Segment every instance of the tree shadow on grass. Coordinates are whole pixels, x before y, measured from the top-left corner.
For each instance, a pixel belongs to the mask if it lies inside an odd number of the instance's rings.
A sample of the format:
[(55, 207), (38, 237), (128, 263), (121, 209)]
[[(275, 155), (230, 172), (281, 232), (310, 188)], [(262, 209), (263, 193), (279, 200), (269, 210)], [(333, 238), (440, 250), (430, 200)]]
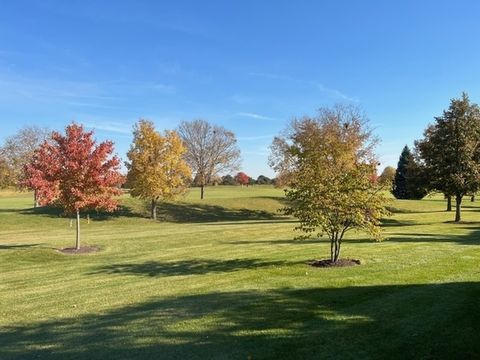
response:
[(0, 213), (7, 213), (18, 212), (22, 210), (23, 209), (15, 208), (1, 208), (0, 211)]
[[(140, 215), (133, 212), (131, 208), (121, 205), (114, 211), (110, 212), (91, 210), (86, 210), (81, 212), (82, 219), (88, 215), (93, 220), (107, 220), (111, 218), (118, 217), (139, 217)], [(58, 217), (73, 217), (65, 215), (63, 209), (51, 206), (40, 206), (42, 207), (23, 209), (17, 209), (18, 212), (23, 215), (37, 215), (55, 218)]]
[(220, 261), (218, 260), (203, 259), (199, 260), (191, 260), (167, 262), (150, 261), (142, 263), (136, 263), (114, 264), (105, 266), (98, 269), (91, 274), (105, 273), (110, 274), (124, 274), (153, 277), (160, 276), (177, 276), (200, 275), (211, 273), (218, 273), (229, 272), (247, 269), (257, 269), (265, 267), (284, 265), (286, 262), (278, 261), (264, 261), (256, 259), (236, 259)]
[(446, 211), (444, 210), (415, 210), (391, 206), (387, 206), (386, 209), (393, 214), (418, 214), (437, 213), (446, 213)]
[(157, 215), (160, 220), (172, 222), (185, 223), (217, 222), (251, 220), (271, 220), (282, 219), (285, 217), (282, 217), (277, 214), (262, 210), (238, 209), (227, 208), (216, 205), (192, 203), (175, 203), (165, 202), (159, 204), (157, 211)]
[(226, 221), (222, 222), (207, 224), (210, 226), (217, 226), (234, 225), (238, 225), (242, 226), (249, 225), (257, 226), (257, 225), (280, 224), (294, 224), (298, 223), (298, 220), (284, 216), (279, 216), (272, 220), (248, 220)]
[(392, 227), (413, 226), (418, 225), (420, 224), (415, 221), (409, 220), (400, 220), (389, 218), (383, 218), (385, 219), (381, 219), (381, 227)]
[[(430, 233), (394, 233), (388, 234), (386, 241), (393, 242), (402, 242), (406, 243), (413, 242), (425, 242), (440, 243), (445, 242), (456, 243), (464, 245), (480, 245), (480, 230), (474, 230), (469, 233), (465, 235), (454, 235)], [(473, 230), (470, 228), (464, 228), (466, 229)]]
[(34, 247), (39, 245), (41, 244), (14, 244), (10, 245), (0, 244), (0, 250), (9, 250), (22, 249)]
[(37, 215), (48, 217), (60, 217), (64, 216), (63, 214), (63, 210), (60, 208), (55, 207), (51, 206), (40, 206), (40, 207), (24, 209), (18, 210), (21, 215)]
[[(262, 210), (240, 209), (225, 208), (221, 206), (215, 205), (193, 203), (165, 202), (160, 202), (157, 208), (157, 217), (160, 221), (184, 223), (221, 222), (229, 221), (233, 222), (240, 221), (263, 220), (282, 220), (287, 218), (278, 214)], [(138, 217), (145, 218), (149, 217), (149, 211), (148, 204), (145, 204), (144, 208), (137, 212), (128, 206), (120, 205), (118, 209), (111, 213), (91, 210), (82, 212), (82, 218), (85, 218), (88, 213), (92, 220), (101, 221), (121, 217)], [(49, 217), (64, 217), (62, 209), (48, 206), (42, 207), (18, 210), (21, 215), (37, 215)]]
[(480, 296), (480, 284), (476, 282), (436, 284), (364, 286), (360, 287), (256, 290), (185, 295), (168, 298), (159, 298), (99, 313), (0, 328), (0, 356), (3, 360), (45, 358), (53, 360), (68, 359), (219, 359), (330, 359), (345, 358), (368, 359), (474, 359), (480, 356), (480, 313), (477, 309)]

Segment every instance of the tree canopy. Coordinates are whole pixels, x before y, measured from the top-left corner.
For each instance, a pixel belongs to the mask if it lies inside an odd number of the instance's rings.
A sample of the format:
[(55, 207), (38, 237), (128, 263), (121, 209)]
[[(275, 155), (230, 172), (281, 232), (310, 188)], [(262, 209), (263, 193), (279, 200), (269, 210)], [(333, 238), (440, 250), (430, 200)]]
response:
[(392, 194), (398, 199), (422, 199), (427, 193), (428, 184), (426, 183), (424, 169), (419, 165), (409, 147), (406, 144), (401, 153), (393, 181)]
[(388, 189), (392, 189), (394, 178), (395, 178), (396, 170), (394, 167), (390, 166), (386, 166), (377, 180), (378, 181), (380, 185), (384, 186)]
[(455, 197), (456, 203), (455, 222), (461, 221), (461, 203), (464, 196), (478, 191), (480, 184), (480, 109), (477, 104), (471, 103), (467, 94), (463, 93), (460, 98), (452, 99), (449, 108), (443, 112), (442, 116), (435, 117), (435, 122), (426, 128), (423, 139), (416, 141), (416, 147), (427, 172), (431, 188)]
[[(35, 150), (50, 136), (50, 130), (36, 126), (28, 126), (22, 128), (12, 135), (6, 138), (2, 147), (0, 147), (0, 186), (14, 186), (18, 188), (22, 188), (24, 172), (24, 167), (31, 161)], [(36, 207), (38, 203), (36, 197), (36, 193), (34, 190), (34, 206)]]
[(80, 236), (79, 219), (81, 211), (89, 209), (112, 211), (116, 209), (118, 203), (114, 196), (121, 194), (119, 187), (125, 181), (119, 171), (120, 161), (118, 157), (112, 155), (114, 149), (112, 141), (107, 141), (97, 144), (93, 137), (93, 132), (85, 132), (83, 126), (73, 123), (66, 127), (65, 135), (58, 132), (53, 132), (49, 141), (45, 141), (34, 153), (32, 160), (25, 166), (25, 185), (37, 191), (40, 204), (54, 204), (61, 207), (67, 215), (77, 214), (77, 231), (76, 248), (80, 249)]
[(244, 185), (248, 185), (250, 177), (246, 174), (243, 172), (238, 172), (234, 178), (236, 183), (243, 186)]
[(240, 151), (237, 145), (237, 141), (234, 133), (220, 126), (212, 125), (204, 120), (194, 120), (189, 122), (185, 121), (179, 125), (178, 132), (186, 147), (185, 159), (195, 174), (201, 188), (201, 199), (204, 199), (204, 187), (211, 182), (212, 178), (217, 175), (229, 171), (233, 171), (238, 169), (240, 158)]
[(317, 232), (319, 236), (326, 232), (331, 242), (330, 260), (335, 263), (339, 257), (342, 240), (346, 232), (353, 229), (363, 229), (377, 239), (381, 239), (380, 218), (387, 213), (385, 206), (386, 199), (372, 178), (376, 171), (377, 161), (374, 151), (376, 141), (367, 126), (367, 120), (356, 107), (345, 105), (338, 105), (332, 108), (321, 108), (316, 117), (306, 117), (294, 120), (283, 136), (275, 139), (272, 146), (273, 152), (271, 159), (275, 169), (281, 169), (285, 178), (289, 179), (286, 194), (287, 204), (285, 213), (297, 217), (300, 222), (298, 229), (304, 232), (307, 237)]
[(126, 164), (129, 171), (127, 176), (131, 189), (131, 196), (151, 200), (151, 215), (152, 219), (156, 219), (157, 215), (157, 204), (158, 200), (171, 200), (185, 192), (191, 176), (190, 168), (188, 166), (183, 157), (185, 153), (186, 149), (177, 133), (173, 131), (165, 131), (163, 135), (156, 131), (154, 125), (151, 121), (141, 120), (135, 125), (133, 133), (134, 138), (130, 149), (127, 155), (130, 161)]

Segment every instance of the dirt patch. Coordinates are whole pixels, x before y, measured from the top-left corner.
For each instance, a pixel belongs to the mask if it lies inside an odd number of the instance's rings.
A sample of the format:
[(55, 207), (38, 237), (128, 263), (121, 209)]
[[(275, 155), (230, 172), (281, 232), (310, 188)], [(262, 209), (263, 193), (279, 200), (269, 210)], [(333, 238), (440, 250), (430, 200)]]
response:
[(97, 246), (90, 246), (86, 245), (79, 248), (81, 249), (69, 248), (58, 249), (56, 250), (64, 254), (69, 254), (73, 255), (78, 254), (86, 254), (98, 252), (101, 249)]
[(312, 260), (307, 263), (308, 264), (314, 267), (319, 267), (323, 268), (330, 267), (343, 267), (360, 265), (361, 264), (360, 260), (352, 259), (340, 259), (335, 262), (332, 262), (332, 261), (328, 259), (323, 259), (325, 260)]

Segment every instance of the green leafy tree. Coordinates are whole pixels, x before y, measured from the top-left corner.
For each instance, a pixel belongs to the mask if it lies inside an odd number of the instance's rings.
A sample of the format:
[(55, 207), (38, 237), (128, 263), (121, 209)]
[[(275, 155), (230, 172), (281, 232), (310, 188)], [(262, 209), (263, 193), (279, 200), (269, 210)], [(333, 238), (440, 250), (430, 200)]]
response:
[(262, 185), (273, 184), (272, 179), (271, 179), (263, 175), (259, 175), (261, 176), (258, 176), (257, 181), (256, 179), (257, 184)]
[(385, 167), (381, 174), (378, 178), (378, 183), (388, 189), (391, 189), (393, 185), (394, 177), (395, 179), (396, 170), (395, 168), (391, 166), (386, 166), (388, 167)]
[[(354, 229), (363, 230), (381, 240), (380, 218), (388, 213), (385, 208), (386, 200), (379, 187), (372, 179), (372, 175), (376, 173), (377, 160), (374, 152), (375, 140), (367, 126), (367, 121), (360, 111), (352, 106), (338, 105), (333, 108), (321, 108), (317, 117), (306, 117), (293, 121), (283, 137), (274, 140), (271, 161), (277, 169), (282, 169), (284, 177), (289, 179), (286, 192), (287, 206), (284, 210), (286, 214), (293, 215), (299, 219), (300, 224), (297, 228), (305, 233), (304, 238), (316, 234), (327, 234), (330, 240), (330, 262), (336, 262), (339, 258), (342, 241), (345, 233)], [(289, 164), (281, 164), (286, 158)], [(280, 143), (280, 148), (276, 147)]]
[(231, 175), (226, 175), (222, 177), (222, 185), (236, 185), (235, 178)]
[(156, 131), (152, 122), (144, 120), (140, 120), (135, 126), (133, 132), (134, 138), (130, 149), (127, 155), (130, 161), (126, 164), (129, 171), (127, 176), (131, 189), (131, 196), (138, 197), (151, 201), (151, 219), (157, 219), (157, 206), (158, 200), (171, 200), (185, 192), (191, 175), (190, 169), (184, 160), (183, 156), (186, 150), (180, 138), (176, 132), (172, 131), (166, 131), (163, 135)]
[(471, 103), (467, 94), (463, 93), (460, 98), (452, 99), (449, 108), (443, 112), (443, 115), (435, 118), (435, 122), (426, 128), (423, 139), (416, 141), (416, 147), (428, 174), (431, 188), (455, 197), (456, 207), (455, 222), (461, 221), (461, 204), (464, 196), (478, 191), (480, 184), (480, 109), (477, 104)]

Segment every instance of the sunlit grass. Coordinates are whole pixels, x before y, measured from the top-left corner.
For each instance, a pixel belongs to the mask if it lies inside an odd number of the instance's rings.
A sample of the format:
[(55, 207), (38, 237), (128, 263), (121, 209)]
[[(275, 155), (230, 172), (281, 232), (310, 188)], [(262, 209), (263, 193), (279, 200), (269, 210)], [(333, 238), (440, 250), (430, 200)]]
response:
[(444, 212), (445, 203), (439, 195), (420, 201), (392, 201), (393, 216), (384, 222), (386, 240), (378, 244), (361, 233), (349, 234), (343, 246), (342, 257), (360, 259), (363, 265), (346, 268), (314, 269), (305, 264), (308, 259), (328, 257), (328, 241), (295, 241), (294, 221), (279, 214), (283, 191), (269, 187), (212, 187), (206, 189), (206, 200), (200, 201), (197, 189), (193, 189), (186, 198), (160, 207), (160, 221), (154, 222), (143, 216), (148, 214), (143, 203), (127, 196), (122, 198), (123, 208), (118, 216), (91, 213), (91, 224), (82, 219), (83, 244), (100, 245), (101, 252), (82, 256), (63, 255), (55, 250), (73, 245), (75, 233), (68, 220), (55, 211), (31, 210), (31, 194), (4, 193), (0, 194), (0, 359), (20, 358), (77, 359), (247, 359), (251, 359), (406, 358), (478, 358), (480, 354), (480, 316), (477, 308), (480, 297), (480, 206), (465, 201), (464, 224), (452, 224), (453, 214)]

